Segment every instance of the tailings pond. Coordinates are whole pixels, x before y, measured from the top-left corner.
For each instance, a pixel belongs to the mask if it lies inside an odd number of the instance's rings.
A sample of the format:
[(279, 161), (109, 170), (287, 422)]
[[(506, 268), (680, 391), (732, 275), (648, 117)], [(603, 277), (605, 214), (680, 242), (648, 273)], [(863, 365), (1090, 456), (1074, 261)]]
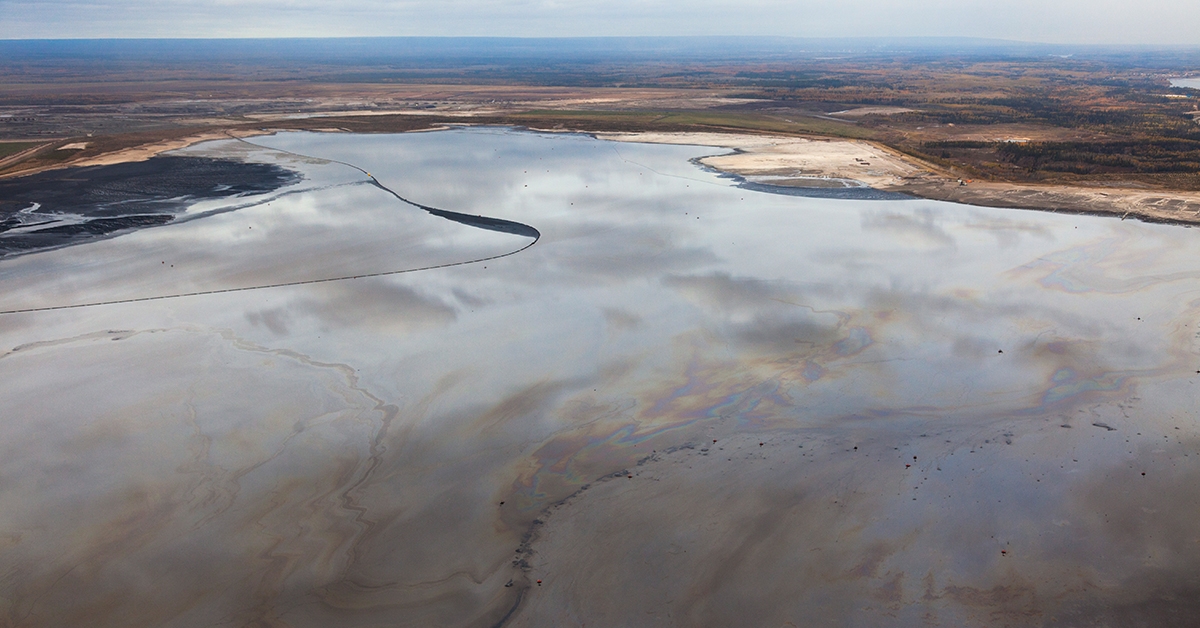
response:
[[(209, 164), (214, 181), (169, 189), (173, 199), (137, 198), (162, 219), (123, 223), (0, 259), (0, 561), (0, 618), (18, 626), (395, 626), (700, 625), (1193, 626), (1200, 618), (1200, 231), (1110, 218), (980, 208), (928, 201), (812, 198), (748, 190), (689, 161), (722, 149), (607, 142), (579, 135), (474, 128), (399, 135), (289, 133), (201, 144), (166, 156)], [(16, 229), (33, 214), (87, 216), (88, 207), (54, 210), (54, 191), (31, 187), (11, 203)], [(224, 182), (231, 162), (248, 169)]]

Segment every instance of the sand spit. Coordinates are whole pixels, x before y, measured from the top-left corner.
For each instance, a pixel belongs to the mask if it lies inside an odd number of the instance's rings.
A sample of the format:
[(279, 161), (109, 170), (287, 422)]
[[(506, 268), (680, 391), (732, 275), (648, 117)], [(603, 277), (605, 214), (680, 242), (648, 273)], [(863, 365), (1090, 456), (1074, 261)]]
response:
[(907, 178), (936, 176), (932, 171), (881, 146), (864, 141), (714, 133), (614, 133), (597, 135), (601, 139), (618, 141), (716, 146), (731, 149), (734, 153), (701, 158), (700, 163), (715, 169), (750, 178), (768, 178), (775, 184), (799, 184), (814, 178), (840, 179), (858, 181), (869, 186), (884, 189), (902, 185)]
[(709, 133), (612, 133), (597, 135), (602, 139), (617, 141), (718, 146), (736, 152), (700, 159), (701, 163), (721, 171), (776, 185), (805, 186), (815, 179), (852, 180), (880, 190), (908, 194), (915, 197), (989, 207), (1027, 209), (1067, 213), (1109, 215), (1161, 223), (1200, 224), (1200, 192), (1110, 187), (1103, 188), (1060, 185), (1043, 185), (972, 181), (963, 185), (958, 178), (931, 165), (874, 143), (858, 140), (800, 138), (779, 136)]
[(108, 165), (122, 163), (144, 161), (168, 151), (182, 149), (206, 141), (225, 139), (232, 137), (244, 138), (267, 134), (267, 131), (240, 129), (236, 130), (217, 130), (207, 131), (194, 135), (151, 143), (107, 153), (69, 164), (71, 166), (85, 166)]

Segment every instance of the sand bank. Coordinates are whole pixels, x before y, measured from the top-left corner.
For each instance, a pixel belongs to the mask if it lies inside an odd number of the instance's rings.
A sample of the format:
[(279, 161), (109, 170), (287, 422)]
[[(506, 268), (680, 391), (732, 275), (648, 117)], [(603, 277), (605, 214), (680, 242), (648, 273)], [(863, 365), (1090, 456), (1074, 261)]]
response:
[(223, 139), (251, 137), (266, 134), (268, 131), (256, 130), (239, 129), (235, 130), (211, 130), (183, 137), (165, 140), (128, 148), (99, 155), (69, 164), (71, 166), (92, 166), (144, 161), (167, 151), (176, 150), (206, 141)]
[(932, 165), (871, 142), (840, 139), (813, 139), (777, 136), (711, 133), (598, 133), (599, 138), (614, 141), (704, 145), (728, 148), (735, 152), (700, 159), (704, 165), (753, 180), (764, 180), (776, 185), (805, 186), (815, 178), (852, 180), (880, 190), (905, 193), (915, 197), (974, 205), (1072, 213), (1105, 214), (1156, 222), (1200, 224), (1200, 192), (1112, 187), (1095, 187), (974, 181), (961, 186), (958, 178)]
[(974, 182), (967, 186), (960, 186), (954, 181), (923, 180), (910, 182), (896, 189), (918, 197), (981, 206), (1018, 208), (1067, 213), (1110, 215), (1152, 222), (1184, 224), (1200, 224), (1200, 192), (1125, 188), (1103, 188), (1057, 185), (1026, 185), (1001, 182)]
[(604, 140), (715, 146), (730, 149), (737, 152), (702, 158), (700, 162), (715, 169), (749, 178), (770, 177), (775, 184), (800, 184), (813, 178), (846, 179), (883, 189), (902, 185), (908, 178), (936, 176), (931, 170), (888, 149), (865, 141), (714, 133), (614, 133), (597, 135)]

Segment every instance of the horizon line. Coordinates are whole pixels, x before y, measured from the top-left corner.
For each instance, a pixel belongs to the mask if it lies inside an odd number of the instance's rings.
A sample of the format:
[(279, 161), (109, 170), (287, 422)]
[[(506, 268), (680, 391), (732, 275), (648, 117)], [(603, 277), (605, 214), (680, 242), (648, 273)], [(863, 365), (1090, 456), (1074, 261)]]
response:
[(60, 42), (175, 41), (212, 42), (253, 41), (290, 41), (407, 40), (548, 41), (711, 40), (715, 39), (734, 40), (841, 42), (936, 42), (985, 43), (1024, 46), (1145, 49), (1200, 49), (1200, 44), (1134, 43), (1106, 43), (1102, 42), (1070, 43), (968, 36), (922, 35), (881, 36), (877, 35), (849, 36), (733, 35), (729, 34), (711, 35), (625, 35), (553, 36), (431, 35), (384, 35), (284, 36), (226, 37), (0, 37), (0, 42)]

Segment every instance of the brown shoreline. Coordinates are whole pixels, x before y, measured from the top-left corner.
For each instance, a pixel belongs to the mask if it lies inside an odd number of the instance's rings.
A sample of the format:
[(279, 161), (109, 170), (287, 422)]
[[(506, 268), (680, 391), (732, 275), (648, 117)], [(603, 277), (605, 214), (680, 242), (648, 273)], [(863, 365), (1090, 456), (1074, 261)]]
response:
[[(904, 194), (922, 199), (953, 202), (973, 206), (1135, 219), (1150, 223), (1190, 226), (1200, 224), (1200, 193), (1170, 190), (1025, 184), (990, 181), (963, 181), (938, 167), (875, 142), (840, 138), (804, 138), (738, 133), (729, 133), (714, 142), (715, 133), (627, 133), (623, 134), (598, 134), (603, 138), (624, 141), (643, 141), (667, 143), (685, 143), (694, 138), (696, 143), (724, 146), (737, 153), (701, 159), (703, 165), (725, 172), (749, 178), (758, 176), (801, 177), (817, 176), (860, 181), (878, 190)], [(805, 152), (803, 141), (817, 148), (826, 156), (824, 162)], [(856, 168), (869, 160), (871, 168), (864, 177)], [(782, 184), (802, 185), (796, 179), (785, 179)], [(787, 153), (788, 143), (800, 152)]]
[[(957, 178), (939, 168), (875, 142), (840, 138), (787, 136), (721, 129), (667, 132), (635, 130), (626, 132), (580, 128), (541, 128), (526, 121), (487, 117), (455, 116), (454, 120), (405, 114), (406, 122), (394, 129), (356, 129), (330, 117), (277, 121), (269, 127), (238, 125), (180, 130), (168, 137), (148, 137), (146, 142), (120, 145), (59, 162), (0, 174), (0, 178), (18, 177), (63, 168), (111, 164), (144, 160), (165, 152), (216, 139), (264, 135), (287, 130), (305, 130), (317, 132), (403, 132), (423, 131), (451, 124), (509, 124), (542, 131), (583, 133), (614, 141), (726, 146), (734, 153), (704, 159), (707, 166), (744, 177), (768, 175), (780, 176), (841, 178), (859, 180), (879, 190), (905, 194), (922, 199), (952, 202), (975, 206), (1134, 219), (1150, 223), (1190, 226), (1200, 224), (1200, 193), (1170, 190), (1025, 184), (991, 181), (973, 181), (962, 186)], [(833, 152), (834, 158), (872, 160), (874, 170), (870, 174), (846, 169), (843, 164), (813, 163), (813, 156), (804, 152), (805, 146)], [(800, 148), (794, 151), (765, 155), (761, 146), (774, 142)]]
[[(191, 130), (191, 132), (173, 137), (157, 139), (146, 142), (93, 153), (86, 148), (79, 151), (81, 155), (58, 162), (41, 165), (22, 170), (11, 170), (0, 174), (0, 179), (15, 178), (50, 171), (74, 167), (84, 167), (143, 161), (168, 151), (182, 149), (206, 141), (222, 139), (250, 137), (266, 134), (271, 131), (232, 128), (228, 129), (213, 129), (201, 131)], [(13, 156), (30, 156), (45, 147), (41, 146)], [(8, 165), (14, 165), (18, 159), (13, 159)]]
[(960, 187), (955, 183), (948, 182), (943, 184), (920, 183), (888, 190), (909, 194), (919, 198), (951, 202), (982, 207), (1005, 208), (1056, 213), (1134, 219), (1149, 223), (1188, 226), (1200, 225), (1200, 194), (1174, 191), (1111, 189), (1101, 192), (1093, 188), (1074, 187), (1055, 185), (1040, 186), (990, 182), (976, 182)]

